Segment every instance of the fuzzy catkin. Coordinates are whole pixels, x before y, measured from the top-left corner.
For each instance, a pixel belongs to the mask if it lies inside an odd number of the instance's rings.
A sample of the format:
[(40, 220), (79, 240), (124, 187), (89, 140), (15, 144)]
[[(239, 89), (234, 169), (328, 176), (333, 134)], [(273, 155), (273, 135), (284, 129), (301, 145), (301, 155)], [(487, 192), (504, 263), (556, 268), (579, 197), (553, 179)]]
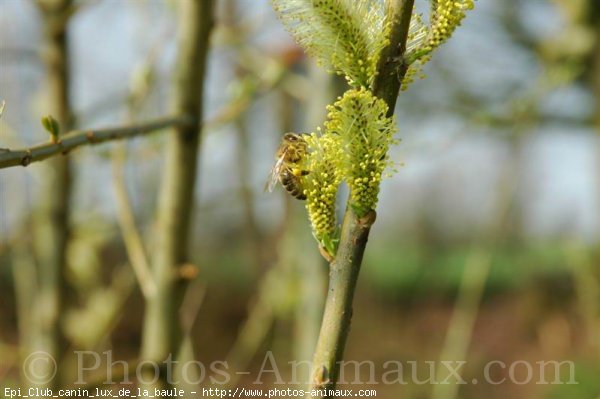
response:
[(387, 104), (373, 95), (368, 89), (348, 90), (338, 101), (328, 108), (328, 119), (325, 125), (327, 134), (339, 137), (343, 155), (337, 162), (350, 189), (350, 203), (360, 215), (374, 208), (377, 203), (380, 184), (385, 169), (392, 165), (387, 154), (389, 147), (396, 142), (394, 135), (396, 131), (395, 118), (387, 116), (388, 108)]
[(336, 196), (342, 177), (337, 160), (344, 155), (338, 137), (319, 133), (312, 133), (306, 137), (309, 151), (306, 161), (306, 165), (310, 172), (305, 179), (305, 194), (307, 198), (306, 207), (315, 237), (321, 242), (329, 240), (334, 236), (337, 227), (336, 216)]
[(432, 52), (449, 39), (465, 17), (467, 11), (474, 8), (474, 0), (430, 0), (431, 5), (428, 26), (424, 23), (421, 15), (414, 13), (411, 22), (407, 43), (407, 52), (405, 60), (409, 67), (402, 83), (402, 89), (404, 90), (414, 81), (415, 77), (425, 77), (421, 72), (422, 68), (431, 58)]
[(386, 18), (382, 5), (379, 0), (272, 0), (275, 9), (281, 20), (298, 43), (307, 53), (316, 58), (318, 63), (336, 73), (345, 76), (351, 86), (357, 87), (370, 85), (376, 73), (376, 68), (381, 50), (387, 45), (390, 25)]

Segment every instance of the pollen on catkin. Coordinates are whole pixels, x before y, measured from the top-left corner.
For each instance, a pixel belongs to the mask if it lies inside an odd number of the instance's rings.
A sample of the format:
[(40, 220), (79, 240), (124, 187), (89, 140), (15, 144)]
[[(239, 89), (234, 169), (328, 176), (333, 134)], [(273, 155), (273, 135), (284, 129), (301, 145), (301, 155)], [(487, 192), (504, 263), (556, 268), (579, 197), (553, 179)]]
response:
[(474, 8), (474, 0), (431, 0), (431, 5), (428, 26), (423, 21), (421, 14), (414, 13), (411, 22), (407, 43), (407, 52), (405, 58), (405, 62), (410, 66), (407, 71), (405, 78), (402, 85), (404, 91), (416, 76), (422, 77), (421, 70), (424, 65), (431, 59), (431, 53), (451, 37), (455, 30), (461, 23), (465, 16), (467, 11)]
[(388, 107), (385, 101), (377, 98), (368, 90), (362, 88), (347, 91), (337, 102), (328, 107), (328, 119), (325, 124), (326, 134), (339, 138), (343, 156), (335, 160), (342, 172), (343, 178), (347, 183), (350, 189), (350, 202), (354, 209), (361, 215), (376, 207), (380, 185), (384, 170), (392, 164), (387, 153), (390, 146), (396, 142), (394, 135), (396, 131), (395, 118), (387, 116)]
[(345, 76), (351, 86), (357, 87), (370, 85), (375, 75), (380, 52), (388, 43), (390, 23), (386, 18), (382, 5), (378, 0), (271, 0), (279, 17), (300, 46), (317, 59), (318, 63), (336, 73)]
[[(325, 247), (329, 246), (329, 242), (334, 238), (337, 229), (336, 214), (336, 196), (342, 177), (336, 161), (343, 155), (339, 137), (323, 134), (318, 129), (318, 133), (312, 133), (305, 138), (308, 145), (308, 154), (306, 158), (306, 167), (310, 171), (304, 180), (305, 193), (307, 197), (306, 206), (314, 235), (319, 242)], [(327, 248), (331, 254), (335, 253), (332, 248)]]

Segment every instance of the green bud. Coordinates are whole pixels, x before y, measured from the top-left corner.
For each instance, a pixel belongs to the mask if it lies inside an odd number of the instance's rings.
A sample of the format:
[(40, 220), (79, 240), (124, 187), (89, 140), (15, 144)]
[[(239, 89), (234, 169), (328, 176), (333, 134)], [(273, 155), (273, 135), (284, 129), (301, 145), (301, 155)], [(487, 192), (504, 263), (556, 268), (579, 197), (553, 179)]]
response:
[(58, 121), (50, 115), (42, 117), (41, 122), (46, 131), (50, 133), (52, 143), (57, 143), (59, 140), (60, 131), (60, 127)]

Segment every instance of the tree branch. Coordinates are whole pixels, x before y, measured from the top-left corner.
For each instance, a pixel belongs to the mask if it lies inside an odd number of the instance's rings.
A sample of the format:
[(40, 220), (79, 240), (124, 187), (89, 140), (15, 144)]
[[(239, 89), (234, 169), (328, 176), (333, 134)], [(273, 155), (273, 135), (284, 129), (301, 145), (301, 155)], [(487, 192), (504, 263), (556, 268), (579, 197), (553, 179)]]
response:
[[(66, 261), (70, 231), (70, 204), (72, 188), (72, 174), (69, 158), (57, 158), (50, 161), (43, 171), (37, 192), (43, 200), (37, 203), (32, 213), (32, 248), (36, 262), (37, 289), (32, 299), (28, 322), (30, 331), (27, 335), (26, 351), (43, 351), (61, 364), (66, 340), (61, 324), (69, 288), (66, 277)], [(42, 23), (44, 35), (43, 56), (45, 71), (44, 89), (48, 110), (66, 130), (71, 129), (73, 123), (70, 92), (70, 60), (71, 56), (67, 26), (69, 19), (66, 10), (73, 4), (72, 0), (43, 1), (49, 8), (42, 10)], [(28, 380), (30, 386), (58, 389), (63, 374), (63, 370), (58, 370), (58, 374), (50, 381), (44, 379)], [(39, 375), (43, 375), (50, 370), (45, 363)]]
[(372, 91), (375, 96), (384, 100), (388, 105), (388, 116), (393, 115), (401, 84), (408, 69), (408, 65), (404, 62), (404, 54), (406, 50), (406, 45), (414, 4), (414, 0), (393, 0), (388, 2), (388, 16), (393, 21), (390, 33), (390, 44), (382, 50), (379, 60), (377, 75), (374, 80)]
[(126, 154), (127, 150), (125, 146), (120, 146), (113, 152), (113, 185), (117, 208), (117, 220), (120, 228), (127, 253), (133, 270), (141, 291), (146, 300), (155, 294), (156, 286), (151, 274), (150, 265), (142, 239), (136, 225), (134, 212), (127, 189), (124, 173), (124, 167)]
[[(330, 266), (330, 280), (321, 329), (313, 360), (313, 373), (312, 390), (330, 390), (335, 388), (339, 375), (339, 363), (343, 358), (343, 353), (351, 322), (353, 297), (370, 229), (375, 220), (376, 213), (373, 209), (360, 219), (348, 203), (343, 221), (338, 251), (335, 259)], [(376, 96), (385, 100), (389, 107), (388, 115), (393, 115), (397, 96), (407, 68), (403, 60), (411, 17), (415, 0), (393, 0), (388, 3), (388, 15), (392, 21), (389, 45), (383, 50), (380, 58), (377, 75), (372, 90)], [(331, 397), (326, 393), (325, 398)]]
[[(182, 265), (189, 262), (189, 246), (192, 217), (201, 129), (199, 121), (202, 121), (204, 81), (210, 34), (214, 23), (213, 16), (214, 0), (178, 1), (178, 31), (176, 69), (174, 73), (174, 88), (172, 100), (173, 112), (194, 116), (196, 124), (185, 126), (180, 126), (170, 133), (166, 154), (165, 170), (159, 196), (156, 245), (153, 252), (152, 271), (156, 287), (156, 292), (147, 303), (143, 329), (141, 356), (143, 360), (161, 363), (170, 356), (176, 356), (182, 337), (182, 329), (178, 315), (185, 290), (185, 280), (179, 275), (178, 270)], [(156, 380), (154, 368), (144, 370), (144, 381), (155, 381), (144, 386), (152, 388), (161, 388), (169, 385), (168, 376), (162, 372)]]
[(93, 130), (79, 130), (73, 131), (61, 137), (59, 141), (55, 143), (49, 142), (37, 145), (29, 148), (12, 150), (0, 148), (0, 169), (18, 166), (27, 166), (32, 163), (40, 161), (60, 154), (65, 155), (75, 148), (85, 145), (92, 144), (97, 144), (112, 140), (130, 138), (135, 136), (152, 132), (174, 126), (182, 127), (192, 125), (194, 119), (184, 116), (177, 117), (167, 117), (136, 125), (112, 128)]

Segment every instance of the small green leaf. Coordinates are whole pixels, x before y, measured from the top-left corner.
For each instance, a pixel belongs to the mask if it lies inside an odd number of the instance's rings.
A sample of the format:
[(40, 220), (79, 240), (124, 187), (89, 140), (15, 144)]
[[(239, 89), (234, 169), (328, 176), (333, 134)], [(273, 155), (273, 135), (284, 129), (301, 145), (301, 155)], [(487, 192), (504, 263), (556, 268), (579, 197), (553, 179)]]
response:
[(336, 256), (338, 248), (340, 231), (339, 226), (336, 226), (333, 231), (323, 233), (317, 236), (317, 232), (313, 231), (313, 235), (322, 248), (332, 259)]
[(50, 115), (46, 116), (42, 117), (41, 122), (44, 128), (50, 133), (52, 142), (56, 143), (60, 140), (58, 138), (60, 134), (60, 127), (57, 120)]

